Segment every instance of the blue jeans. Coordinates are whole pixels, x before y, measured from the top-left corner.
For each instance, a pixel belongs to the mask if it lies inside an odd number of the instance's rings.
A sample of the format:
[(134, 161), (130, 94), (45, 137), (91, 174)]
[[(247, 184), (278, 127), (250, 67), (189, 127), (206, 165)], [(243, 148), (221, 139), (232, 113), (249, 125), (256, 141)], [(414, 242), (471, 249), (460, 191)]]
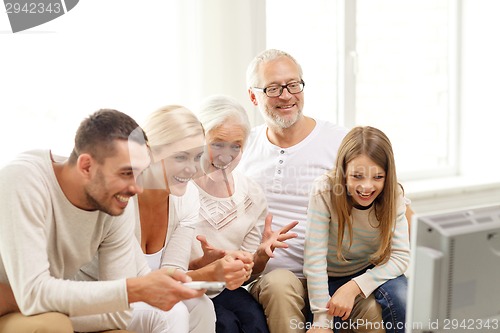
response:
[[(405, 333), (404, 324), (405, 326), (407, 287), (407, 280), (406, 276), (402, 275), (394, 279), (389, 280), (377, 288), (373, 293), (378, 304), (380, 304), (382, 311), (382, 318), (386, 329), (386, 333)], [(356, 276), (363, 274), (367, 270), (363, 270), (350, 276), (342, 277), (328, 277), (329, 291), (330, 295), (334, 294), (336, 290)], [(341, 319), (335, 316), (335, 321), (340, 321)], [(371, 266), (366, 269), (372, 268)]]
[(404, 333), (405, 331), (406, 314), (407, 294), (407, 279), (405, 275), (401, 275), (396, 278), (389, 280), (377, 288), (374, 292), (374, 296), (377, 302), (381, 305), (382, 313), (382, 318), (383, 318), (387, 333)]
[(248, 291), (241, 287), (234, 290), (224, 289), (221, 293), (212, 299), (214, 305), (216, 316), (216, 333), (269, 333), (265, 315), (262, 307), (253, 297)]

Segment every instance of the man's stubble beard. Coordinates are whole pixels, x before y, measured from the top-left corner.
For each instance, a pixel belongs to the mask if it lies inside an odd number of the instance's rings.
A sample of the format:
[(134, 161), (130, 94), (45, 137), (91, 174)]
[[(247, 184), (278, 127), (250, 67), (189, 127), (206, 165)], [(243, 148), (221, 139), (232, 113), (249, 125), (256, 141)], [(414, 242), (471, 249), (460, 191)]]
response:
[(264, 118), (266, 123), (270, 128), (278, 130), (284, 130), (289, 128), (296, 124), (303, 116), (302, 111), (300, 108), (296, 115), (292, 118), (287, 120), (288, 119), (283, 119), (278, 113), (274, 112), (265, 112), (264, 114)]

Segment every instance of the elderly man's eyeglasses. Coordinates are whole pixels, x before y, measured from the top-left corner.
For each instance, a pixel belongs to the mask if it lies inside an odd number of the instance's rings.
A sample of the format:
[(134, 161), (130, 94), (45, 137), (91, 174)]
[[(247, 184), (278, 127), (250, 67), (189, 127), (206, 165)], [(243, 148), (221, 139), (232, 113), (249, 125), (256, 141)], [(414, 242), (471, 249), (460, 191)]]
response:
[(299, 93), (303, 91), (305, 84), (304, 80), (300, 82), (291, 82), (285, 85), (272, 85), (265, 88), (261, 88), (255, 87), (251, 88), (253, 89), (264, 92), (268, 97), (278, 97), (282, 94), (284, 89), (286, 88), (290, 94), (295, 94)]

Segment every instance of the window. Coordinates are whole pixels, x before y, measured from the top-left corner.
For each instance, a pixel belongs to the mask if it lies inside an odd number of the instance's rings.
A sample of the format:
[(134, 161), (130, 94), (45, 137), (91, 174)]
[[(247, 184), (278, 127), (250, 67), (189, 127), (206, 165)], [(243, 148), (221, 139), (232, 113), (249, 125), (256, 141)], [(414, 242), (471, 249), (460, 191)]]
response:
[(337, 122), (337, 65), (338, 67), (336, 40), (337, 25), (336, 20), (336, 1), (328, 0), (315, 0), (311, 1), (297, 0), (266, 0), (266, 6), (267, 48), (276, 48), (290, 53), (301, 65), (304, 71), (305, 91), (305, 114)]
[[(457, 174), (457, 140), (458, 110), (457, 98), (458, 78), (458, 13), (455, 0), (400, 1), (396, 0), (367, 0), (309, 1), (267, 0), (267, 47), (280, 48), (293, 54), (303, 66), (306, 85), (305, 114), (339, 123), (349, 128), (358, 125), (369, 125), (381, 128), (389, 137), (393, 144), (400, 178), (404, 180)], [(290, 34), (282, 27), (286, 26), (295, 21), (301, 28), (299, 33)]]

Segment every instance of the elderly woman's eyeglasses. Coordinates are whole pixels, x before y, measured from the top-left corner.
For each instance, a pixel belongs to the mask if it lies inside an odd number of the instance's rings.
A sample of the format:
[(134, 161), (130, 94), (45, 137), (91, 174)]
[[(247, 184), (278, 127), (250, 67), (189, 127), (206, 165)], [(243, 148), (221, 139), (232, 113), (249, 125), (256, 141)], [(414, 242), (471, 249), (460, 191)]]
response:
[(284, 89), (286, 88), (290, 94), (296, 94), (302, 92), (304, 88), (305, 84), (306, 83), (302, 80), (301, 82), (291, 82), (285, 85), (272, 85), (265, 88), (263, 88), (253, 87), (252, 89), (264, 92), (268, 97), (278, 97), (282, 95)]

